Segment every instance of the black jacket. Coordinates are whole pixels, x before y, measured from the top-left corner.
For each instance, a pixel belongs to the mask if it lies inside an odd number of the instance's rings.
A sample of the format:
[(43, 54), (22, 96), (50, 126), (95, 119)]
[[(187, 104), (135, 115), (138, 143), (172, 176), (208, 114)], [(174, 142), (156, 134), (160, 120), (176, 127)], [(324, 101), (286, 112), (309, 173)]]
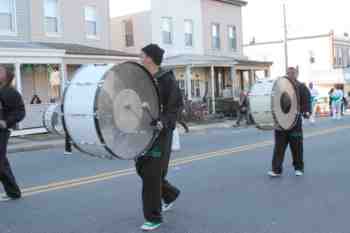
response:
[(179, 88), (175, 78), (175, 76), (172, 70), (165, 70), (161, 69), (158, 73), (155, 74), (155, 80), (157, 84), (159, 91), (161, 106), (160, 119), (166, 129), (175, 129), (177, 117), (179, 113), (183, 107), (183, 100), (180, 88)]
[(308, 112), (309, 114), (312, 112), (312, 108), (310, 100), (311, 98), (311, 94), (309, 90), (306, 86), (306, 85), (298, 81), (296, 81), (296, 85), (299, 97), (300, 108), (300, 112), (304, 117)]
[(7, 128), (13, 128), (18, 123), (25, 118), (25, 108), (22, 97), (21, 96), (19, 92), (12, 87), (8, 86), (6, 86), (0, 89), (0, 100), (2, 107), (2, 111), (1, 115), (2, 119), (0, 119), (5, 121), (7, 125)]

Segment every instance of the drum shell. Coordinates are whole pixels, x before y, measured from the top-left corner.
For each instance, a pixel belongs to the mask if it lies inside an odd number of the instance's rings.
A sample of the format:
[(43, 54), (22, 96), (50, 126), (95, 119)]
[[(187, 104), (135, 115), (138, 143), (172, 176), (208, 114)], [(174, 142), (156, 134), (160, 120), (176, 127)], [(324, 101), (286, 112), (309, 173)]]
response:
[[(66, 89), (64, 95), (63, 111), (64, 117), (64, 126), (67, 133), (77, 148), (83, 152), (94, 156), (97, 155), (103, 158), (114, 158), (111, 154), (107, 152), (103, 144), (100, 139), (96, 125), (95, 111), (97, 94), (98, 94), (99, 85), (103, 84), (103, 78), (108, 71), (114, 66), (112, 65), (105, 65), (103, 66), (88, 66), (83, 68), (78, 71), (74, 78)], [(77, 98), (79, 95), (84, 97), (83, 99)]]
[[(143, 67), (136, 63), (130, 62), (126, 62), (118, 65), (107, 65), (95, 66), (91, 65), (81, 68), (76, 74), (65, 91), (62, 109), (64, 115), (64, 119), (63, 123), (67, 134), (71, 139), (76, 148), (85, 153), (95, 157), (111, 159), (133, 159), (144, 154), (151, 147), (159, 132), (149, 125), (152, 120), (147, 112), (142, 107), (145, 102), (149, 103), (151, 115), (156, 119), (159, 117), (160, 105), (158, 89), (156, 87), (155, 82), (147, 70)], [(137, 122), (132, 120), (137, 118)]]
[(259, 82), (254, 85), (251, 90), (249, 94), (249, 103), (252, 116), (257, 127), (261, 128), (266, 127), (274, 127), (274, 117), (272, 111), (272, 100), (271, 95), (273, 87), (274, 81), (272, 80), (264, 80), (266, 81)]

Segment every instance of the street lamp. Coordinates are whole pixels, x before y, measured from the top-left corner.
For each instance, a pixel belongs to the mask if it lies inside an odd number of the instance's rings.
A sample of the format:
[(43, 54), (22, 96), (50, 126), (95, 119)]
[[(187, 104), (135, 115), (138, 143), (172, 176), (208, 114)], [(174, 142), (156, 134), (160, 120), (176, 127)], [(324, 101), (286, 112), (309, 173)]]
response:
[(287, 74), (288, 64), (288, 36), (287, 23), (286, 8), (286, 4), (287, 3), (283, 2), (283, 13), (284, 29), (284, 47), (285, 63), (285, 70)]

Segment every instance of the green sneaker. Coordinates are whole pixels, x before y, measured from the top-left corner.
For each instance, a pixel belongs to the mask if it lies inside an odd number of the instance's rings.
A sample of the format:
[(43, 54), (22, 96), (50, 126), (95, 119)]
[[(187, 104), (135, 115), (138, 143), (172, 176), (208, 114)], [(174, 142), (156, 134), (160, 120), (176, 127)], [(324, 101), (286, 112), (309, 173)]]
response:
[(141, 226), (141, 230), (146, 231), (151, 231), (156, 229), (160, 227), (161, 223), (146, 222)]

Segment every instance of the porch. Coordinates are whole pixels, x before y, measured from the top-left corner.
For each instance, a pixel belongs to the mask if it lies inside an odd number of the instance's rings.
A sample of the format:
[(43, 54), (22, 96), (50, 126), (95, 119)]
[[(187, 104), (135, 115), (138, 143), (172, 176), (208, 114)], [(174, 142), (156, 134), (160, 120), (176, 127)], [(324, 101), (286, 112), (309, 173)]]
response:
[(0, 42), (0, 64), (12, 64), (15, 70), (15, 79), (13, 83), (14, 87), (22, 94), (26, 109), (26, 118), (18, 125), (18, 129), (23, 130), (29, 130), (31, 132), (36, 128), (42, 128), (42, 116), (47, 107), (52, 103), (60, 101), (64, 88), (72, 78), (77, 69), (84, 65), (93, 64), (107, 64), (112, 63), (117, 64), (129, 60), (138, 60), (138, 56), (117, 51), (106, 50), (73, 44), (43, 43), (4, 42)]

